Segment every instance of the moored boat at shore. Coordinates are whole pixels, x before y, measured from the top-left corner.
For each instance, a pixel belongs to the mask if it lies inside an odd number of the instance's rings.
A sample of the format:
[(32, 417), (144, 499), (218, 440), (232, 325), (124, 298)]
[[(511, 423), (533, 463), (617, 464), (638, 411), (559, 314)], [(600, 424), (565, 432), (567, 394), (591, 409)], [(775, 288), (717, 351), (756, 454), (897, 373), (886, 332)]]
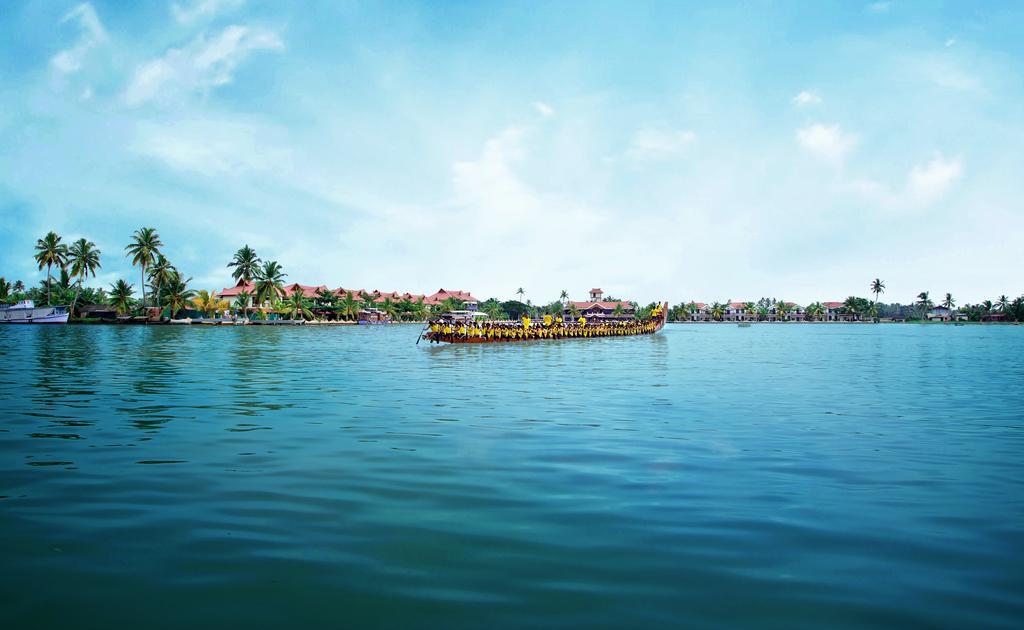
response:
[(0, 323), (23, 324), (66, 324), (69, 317), (69, 312), (66, 306), (35, 306), (31, 300), (25, 300), (11, 306), (0, 306)]
[(627, 336), (654, 334), (661, 330), (667, 321), (668, 303), (663, 303), (656, 307), (649, 317), (642, 320), (595, 319), (572, 322), (563, 322), (560, 317), (546, 316), (542, 322), (534, 322), (525, 317), (521, 322), (495, 322), (479, 321), (475, 314), (465, 317), (452, 312), (429, 322), (421, 338), (436, 343), (495, 343), (524, 341)]

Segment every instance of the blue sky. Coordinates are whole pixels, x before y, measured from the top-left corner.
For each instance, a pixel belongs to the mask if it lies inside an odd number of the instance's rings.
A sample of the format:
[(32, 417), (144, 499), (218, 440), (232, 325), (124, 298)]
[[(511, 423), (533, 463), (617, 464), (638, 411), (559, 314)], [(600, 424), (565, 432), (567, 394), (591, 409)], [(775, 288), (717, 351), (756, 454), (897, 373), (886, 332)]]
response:
[(52, 228), (69, 240), (87, 235), (104, 253), (98, 284), (139, 277), (122, 254), (131, 231), (146, 224), (160, 230), (168, 257), (203, 289), (230, 285), (226, 261), (246, 242), (283, 265), (291, 282), (431, 293), (441, 286), (509, 299), (520, 285), (534, 301), (550, 301), (564, 288), (576, 299), (592, 286), (639, 301), (786, 298), (802, 303), (867, 294), (869, 280), (881, 276), (889, 287), (883, 299), (908, 302), (922, 289), (971, 301), (1022, 292), (1020, 250), (1024, 235), (1024, 7), (1021, 3), (849, 2), (648, 3), (588, 2), (285, 3), (254, 0), (137, 2), (6, 2), (0, 16), (0, 276), (34, 282), (43, 277), (31, 261), (34, 241)]

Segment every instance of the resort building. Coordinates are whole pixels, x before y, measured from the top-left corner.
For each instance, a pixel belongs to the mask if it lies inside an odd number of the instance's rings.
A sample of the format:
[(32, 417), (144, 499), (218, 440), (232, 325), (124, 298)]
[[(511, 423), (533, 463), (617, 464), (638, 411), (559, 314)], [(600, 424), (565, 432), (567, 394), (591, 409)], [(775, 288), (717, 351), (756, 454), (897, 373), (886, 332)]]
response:
[(824, 313), (823, 320), (828, 322), (843, 321), (853, 321), (854, 319), (853, 315), (845, 312), (844, 306), (844, 302), (828, 301), (822, 303), (825, 312)]
[(574, 309), (580, 315), (588, 319), (615, 320), (625, 320), (632, 319), (635, 314), (635, 308), (632, 303), (620, 300), (607, 301), (603, 299), (603, 291), (599, 288), (592, 288), (589, 293), (589, 301), (572, 301), (568, 302), (562, 315), (569, 320)]
[[(384, 292), (379, 290), (367, 291), (362, 289), (339, 287), (333, 290), (329, 289), (326, 285), (305, 285), (298, 283), (284, 285), (282, 298), (287, 298), (300, 291), (303, 297), (312, 300), (316, 300), (319, 293), (331, 292), (343, 299), (350, 292), (355, 300), (363, 301), (363, 296), (368, 296), (376, 303), (382, 303), (388, 299), (394, 302), (399, 302), (407, 299), (412, 302), (422, 300), (428, 306), (438, 305), (450, 298), (463, 302), (465, 310), (477, 310), (479, 302), (470, 292), (461, 290), (446, 290), (442, 288), (429, 296), (424, 294), (400, 293), (396, 291)], [(255, 292), (255, 283), (240, 280), (236, 285), (222, 289), (216, 296), (221, 299), (233, 302), (241, 292), (247, 292), (252, 296)], [(252, 297), (249, 306), (254, 306)]]
[(926, 319), (929, 321), (940, 321), (944, 322), (955, 321), (965, 321), (968, 319), (965, 314), (940, 305), (930, 309), (926, 315)]
[(710, 310), (706, 303), (694, 303), (696, 310), (689, 311), (689, 321), (700, 322), (709, 321), (711, 318)]

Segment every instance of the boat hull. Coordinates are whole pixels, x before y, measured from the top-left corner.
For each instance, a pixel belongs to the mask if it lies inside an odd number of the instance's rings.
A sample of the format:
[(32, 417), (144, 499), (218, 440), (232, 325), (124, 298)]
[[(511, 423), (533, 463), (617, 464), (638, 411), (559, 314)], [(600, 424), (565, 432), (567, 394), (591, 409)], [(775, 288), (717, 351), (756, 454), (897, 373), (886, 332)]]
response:
[(66, 324), (70, 315), (65, 307), (48, 307), (13, 307), (0, 310), (0, 323), (5, 324)]
[(428, 332), (422, 335), (422, 339), (441, 343), (468, 344), (510, 343), (533, 342), (543, 342), (567, 340), (589, 340), (613, 337), (652, 335), (658, 333), (663, 327), (667, 321), (668, 313), (668, 302), (662, 304), (660, 316), (654, 321), (655, 326), (653, 330), (622, 335), (569, 336), (534, 338), (497, 338), (461, 337)]

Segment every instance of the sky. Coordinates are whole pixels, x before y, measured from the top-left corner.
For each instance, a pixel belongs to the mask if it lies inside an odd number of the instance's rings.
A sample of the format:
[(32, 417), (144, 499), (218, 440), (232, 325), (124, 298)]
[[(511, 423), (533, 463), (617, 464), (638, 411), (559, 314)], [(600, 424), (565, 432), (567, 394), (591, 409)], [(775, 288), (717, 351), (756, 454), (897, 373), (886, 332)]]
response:
[(272, 2), (268, 0), (178, 0), (151, 2), (6, 1), (0, 11), (0, 275), (34, 284), (45, 276), (32, 261), (34, 242), (52, 229), (69, 241), (86, 236), (102, 250), (102, 271), (86, 284), (107, 286), (120, 278), (140, 283), (123, 250), (134, 230), (147, 225), (159, 230), (167, 257), (201, 290), (232, 285), (227, 261), (245, 243), (282, 265), (292, 283), (431, 293), (441, 287), (510, 300), (520, 286), (533, 302), (550, 302), (564, 289), (576, 300), (596, 286), (617, 297), (643, 302), (785, 299), (803, 304), (868, 294), (872, 278), (886, 281), (885, 301), (911, 302), (921, 290), (970, 302), (1023, 293), (1021, 251), (1024, 234), (1024, 4), (1017, 2), (525, 2)]

